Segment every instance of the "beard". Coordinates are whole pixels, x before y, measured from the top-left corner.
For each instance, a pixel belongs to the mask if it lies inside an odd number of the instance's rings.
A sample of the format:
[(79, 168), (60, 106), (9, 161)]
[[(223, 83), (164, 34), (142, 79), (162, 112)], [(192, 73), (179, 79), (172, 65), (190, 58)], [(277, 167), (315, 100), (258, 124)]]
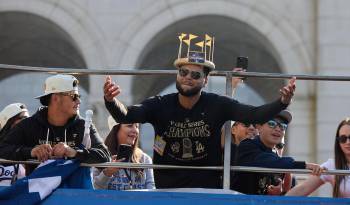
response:
[(183, 89), (178, 81), (176, 81), (176, 88), (181, 95), (188, 97), (194, 96), (198, 94), (201, 90), (202, 88), (201, 86), (193, 87), (192, 89), (186, 90)]

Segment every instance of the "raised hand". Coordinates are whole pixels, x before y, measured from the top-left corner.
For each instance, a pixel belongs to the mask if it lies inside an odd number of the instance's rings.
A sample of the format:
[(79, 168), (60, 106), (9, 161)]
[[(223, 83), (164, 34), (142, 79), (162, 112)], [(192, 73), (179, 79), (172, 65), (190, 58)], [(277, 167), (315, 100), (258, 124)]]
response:
[(281, 101), (282, 103), (287, 105), (291, 103), (292, 99), (293, 98), (296, 87), (295, 83), (296, 79), (295, 77), (292, 77), (289, 81), (288, 85), (280, 89), (281, 99)]
[(104, 93), (104, 97), (107, 101), (112, 102), (114, 97), (115, 97), (121, 93), (121, 88), (113, 82), (110, 76), (107, 76), (105, 80), (104, 87), (103, 86)]

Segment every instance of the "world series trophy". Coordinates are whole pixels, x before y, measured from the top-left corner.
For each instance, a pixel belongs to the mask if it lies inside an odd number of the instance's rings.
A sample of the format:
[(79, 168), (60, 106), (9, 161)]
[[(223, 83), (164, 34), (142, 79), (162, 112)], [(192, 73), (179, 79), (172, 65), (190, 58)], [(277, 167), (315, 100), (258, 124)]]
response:
[[(182, 33), (178, 36), (179, 40), (179, 45), (178, 56), (176, 60), (174, 62), (174, 66), (178, 68), (185, 64), (189, 63), (194, 64), (201, 65), (210, 69), (210, 71), (215, 69), (215, 64), (213, 63), (214, 51), (214, 46), (215, 38), (210, 36), (206, 34), (204, 36), (204, 40), (198, 42), (194, 40), (198, 38), (199, 36), (192, 34), (188, 34)], [(182, 49), (184, 43), (187, 47), (187, 51), (183, 57), (183, 51)], [(194, 46), (196, 46), (200, 48), (200, 50), (193, 50), (190, 48)]]

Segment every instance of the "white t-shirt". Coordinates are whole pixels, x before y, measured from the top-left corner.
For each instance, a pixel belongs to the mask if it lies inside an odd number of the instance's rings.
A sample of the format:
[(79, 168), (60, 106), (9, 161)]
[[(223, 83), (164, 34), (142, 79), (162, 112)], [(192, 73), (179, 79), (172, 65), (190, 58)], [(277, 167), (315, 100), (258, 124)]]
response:
[[(0, 186), (10, 186), (11, 184), (11, 180), (15, 172), (14, 167), (14, 165), (6, 166), (0, 165)], [(25, 177), (25, 170), (23, 166), (20, 163), (18, 172), (17, 176), (17, 180), (18, 179)]]
[[(341, 181), (340, 188), (340, 196), (344, 198), (349, 198), (350, 196), (350, 176), (345, 176), (345, 180)], [(334, 188), (335, 179), (334, 175), (321, 175), (320, 177), (322, 181), (327, 182), (329, 182)], [(329, 170), (334, 170), (335, 168), (335, 166), (334, 159), (328, 159), (328, 161), (327, 161), (320, 166), (328, 169)]]

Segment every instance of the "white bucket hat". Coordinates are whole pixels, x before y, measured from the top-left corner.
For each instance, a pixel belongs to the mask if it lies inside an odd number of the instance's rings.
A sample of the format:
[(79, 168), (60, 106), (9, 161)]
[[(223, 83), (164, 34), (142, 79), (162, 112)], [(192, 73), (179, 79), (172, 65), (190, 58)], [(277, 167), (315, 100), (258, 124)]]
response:
[(39, 96), (35, 97), (37, 99), (48, 95), (54, 93), (68, 92), (71, 91), (78, 92), (78, 86), (79, 82), (74, 76), (70, 75), (68, 75), (59, 74), (47, 78), (44, 85), (44, 94)]
[(1, 131), (8, 121), (10, 119), (18, 114), (22, 112), (26, 112), (26, 116), (29, 117), (28, 111), (25, 105), (21, 103), (14, 103), (5, 107), (0, 113), (0, 131)]

